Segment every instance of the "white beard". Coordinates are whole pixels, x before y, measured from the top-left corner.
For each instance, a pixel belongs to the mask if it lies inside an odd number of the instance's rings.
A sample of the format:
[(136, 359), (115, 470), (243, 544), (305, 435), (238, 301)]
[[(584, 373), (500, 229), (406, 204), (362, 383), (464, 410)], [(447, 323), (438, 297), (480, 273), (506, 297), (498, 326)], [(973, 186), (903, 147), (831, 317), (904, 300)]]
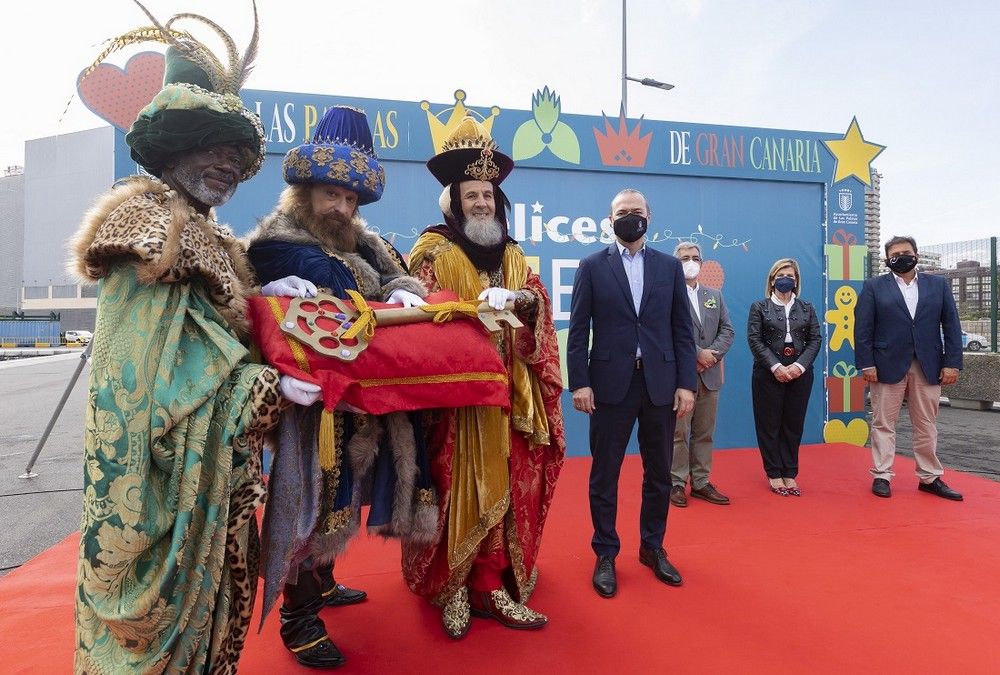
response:
[(228, 188), (224, 190), (215, 190), (208, 187), (201, 176), (195, 174), (187, 164), (180, 163), (175, 168), (173, 174), (176, 181), (186, 190), (189, 195), (203, 204), (210, 207), (219, 206), (227, 202), (235, 193), (238, 183), (234, 183)]
[(493, 246), (500, 243), (503, 240), (506, 233), (504, 228), (500, 221), (493, 217), (483, 216), (472, 216), (467, 218), (463, 226), (463, 230), (466, 237), (473, 242), (482, 246)]

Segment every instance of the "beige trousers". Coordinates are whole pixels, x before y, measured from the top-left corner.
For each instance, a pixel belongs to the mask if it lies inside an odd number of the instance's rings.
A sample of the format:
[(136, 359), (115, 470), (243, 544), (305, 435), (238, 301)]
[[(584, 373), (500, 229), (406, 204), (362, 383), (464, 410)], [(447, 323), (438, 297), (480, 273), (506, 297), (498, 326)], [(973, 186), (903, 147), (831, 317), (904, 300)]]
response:
[(712, 464), (713, 438), (716, 422), (719, 392), (707, 389), (699, 377), (694, 408), (691, 414), (677, 420), (675, 429), (671, 473), (672, 486), (684, 486), (690, 477), (692, 489), (701, 489), (708, 483)]
[(912, 442), (917, 475), (921, 483), (929, 483), (945, 472), (936, 454), (937, 439), (936, 418), (938, 413), (941, 385), (928, 383), (921, 370), (918, 361), (914, 360), (903, 380), (896, 384), (874, 383), (870, 384), (873, 415), (871, 444), (874, 467), (870, 470), (875, 478), (891, 479), (894, 474), (892, 468), (896, 447), (896, 427), (902, 403), (906, 399), (912, 430)]

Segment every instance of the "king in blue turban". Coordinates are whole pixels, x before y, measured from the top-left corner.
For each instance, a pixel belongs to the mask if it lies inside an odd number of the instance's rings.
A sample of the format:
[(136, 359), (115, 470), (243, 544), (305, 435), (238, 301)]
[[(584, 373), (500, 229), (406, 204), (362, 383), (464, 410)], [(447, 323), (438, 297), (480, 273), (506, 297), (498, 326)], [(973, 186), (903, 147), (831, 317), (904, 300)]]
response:
[[(294, 406), (283, 413), (279, 425), (279, 443), (272, 466), (263, 530), (264, 615), (282, 592), (281, 638), (299, 664), (320, 668), (336, 667), (345, 661), (318, 614), (323, 607), (364, 601), (365, 593), (336, 584), (332, 576), (334, 558), (344, 551), (361, 524), (360, 504), (371, 504), (366, 523), (369, 532), (425, 543), (434, 538), (437, 522), (437, 504), (422, 435), (415, 432), (415, 419), (402, 412), (376, 416), (340, 410), (324, 411), (322, 403)], [(287, 183), (276, 208), (248, 235), (249, 257), (262, 285), (295, 276), (342, 298), (354, 290), (369, 300), (412, 305), (422, 304), (426, 292), (421, 282), (407, 274), (403, 257), (360, 218), (359, 207), (381, 199), (386, 175), (374, 151), (370, 129), (363, 110), (337, 105), (326, 111), (311, 140), (287, 152), (282, 172)]]

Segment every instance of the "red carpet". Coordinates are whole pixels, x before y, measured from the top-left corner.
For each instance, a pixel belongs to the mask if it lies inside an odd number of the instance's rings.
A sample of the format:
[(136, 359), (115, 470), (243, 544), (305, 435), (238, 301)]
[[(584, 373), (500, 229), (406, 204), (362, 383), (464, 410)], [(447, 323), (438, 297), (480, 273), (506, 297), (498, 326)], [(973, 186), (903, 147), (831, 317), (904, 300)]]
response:
[[(945, 479), (966, 496), (960, 504), (917, 492), (912, 460), (897, 458), (892, 500), (878, 499), (869, 493), (869, 450), (843, 445), (821, 445), (802, 448), (801, 498), (775, 496), (767, 490), (756, 450), (718, 452), (712, 481), (733, 498), (732, 506), (722, 507), (695, 500), (687, 509), (670, 508), (667, 551), (685, 578), (682, 589), (659, 584), (636, 558), (641, 469), (638, 457), (630, 456), (623, 471), (619, 512), (623, 550), (618, 559), (619, 593), (612, 601), (599, 598), (589, 585), (593, 564), (586, 494), (588, 458), (575, 458), (566, 463), (548, 525), (541, 558), (541, 580), (530, 606), (548, 614), (550, 625), (536, 633), (511, 631), (487, 620), (475, 619), (468, 637), (453, 643), (441, 630), (436, 610), (409, 593), (400, 578), (398, 544), (361, 536), (338, 564), (338, 580), (367, 589), (371, 600), (359, 606), (324, 610), (323, 618), (349, 662), (340, 672), (506, 673), (529, 669), (545, 673), (642, 672), (774, 672), (996, 673), (1000, 665), (1000, 483), (950, 471)], [(72, 661), (76, 537), (71, 537), (0, 580), (0, 663), (4, 672), (66, 672)], [(260, 633), (249, 637), (240, 672), (270, 674), (298, 671), (279, 642), (276, 610)]]

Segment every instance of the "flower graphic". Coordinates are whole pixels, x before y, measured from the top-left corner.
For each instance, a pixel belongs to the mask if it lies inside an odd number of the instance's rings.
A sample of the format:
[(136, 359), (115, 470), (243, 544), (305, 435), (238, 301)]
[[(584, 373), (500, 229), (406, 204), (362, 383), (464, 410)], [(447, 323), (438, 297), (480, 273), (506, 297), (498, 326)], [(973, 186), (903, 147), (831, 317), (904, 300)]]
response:
[(718, 304), (715, 297), (709, 297), (704, 303), (704, 307), (709, 309), (713, 309), (717, 308)]
[(581, 154), (579, 140), (570, 126), (560, 121), (561, 103), (559, 96), (546, 86), (532, 95), (532, 107), (533, 119), (525, 122), (515, 132), (513, 143), (513, 157), (514, 161), (533, 158), (547, 148), (558, 158), (570, 163), (579, 164)]

